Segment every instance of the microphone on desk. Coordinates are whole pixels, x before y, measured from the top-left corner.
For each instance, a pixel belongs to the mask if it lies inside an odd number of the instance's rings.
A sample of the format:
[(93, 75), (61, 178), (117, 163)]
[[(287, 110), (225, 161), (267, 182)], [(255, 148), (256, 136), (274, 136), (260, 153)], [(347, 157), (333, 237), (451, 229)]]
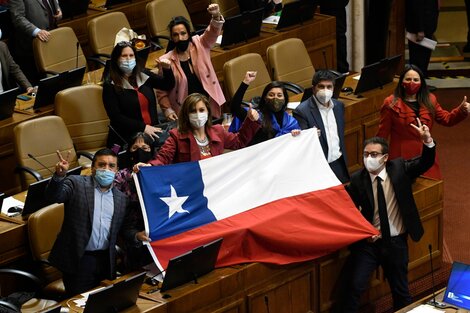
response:
[(436, 301), (435, 296), (436, 298), (435, 291), (434, 272), (432, 258), (432, 245), (430, 244), (428, 245), (430, 261), (431, 268), (432, 288), (432, 299), (427, 302), (427, 304), (433, 306), (437, 308), (446, 308), (447, 306), (446, 304), (438, 301)]
[(54, 174), (54, 172), (53, 172), (46, 166), (31, 154), (29, 152), (27, 155), (36, 162), (40, 165), (45, 169), (51, 173), (53, 176)]
[(123, 143), (122, 147), (121, 147), (123, 151), (126, 151), (128, 147), (128, 145), (127, 141), (112, 127), (109, 123), (108, 127)]
[(80, 44), (77, 40), (76, 47), (76, 68), (78, 68), (79, 56), (79, 52)]

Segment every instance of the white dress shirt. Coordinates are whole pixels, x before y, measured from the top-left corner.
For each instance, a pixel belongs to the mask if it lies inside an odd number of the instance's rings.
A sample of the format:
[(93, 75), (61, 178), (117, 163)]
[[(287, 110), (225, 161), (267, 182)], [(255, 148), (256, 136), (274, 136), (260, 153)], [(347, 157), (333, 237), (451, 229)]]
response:
[(328, 148), (328, 154), (327, 159), (328, 163), (332, 163), (341, 157), (342, 153), (340, 147), (340, 142), (337, 125), (333, 109), (335, 104), (330, 100), (327, 104), (328, 106), (322, 104), (314, 97), (313, 97), (319, 109), (321, 115), (325, 130), (325, 135), (327, 140)]

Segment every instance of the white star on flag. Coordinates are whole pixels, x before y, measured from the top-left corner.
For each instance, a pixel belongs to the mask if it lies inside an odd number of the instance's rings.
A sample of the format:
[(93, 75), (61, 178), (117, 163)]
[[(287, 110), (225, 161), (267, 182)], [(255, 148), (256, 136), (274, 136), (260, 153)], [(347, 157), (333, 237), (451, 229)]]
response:
[(171, 196), (169, 197), (161, 197), (160, 199), (166, 203), (168, 205), (169, 209), (169, 218), (170, 218), (176, 213), (191, 213), (188, 211), (183, 209), (182, 206), (187, 199), (189, 197), (187, 196), (178, 197), (176, 191), (172, 185), (170, 185), (171, 192)]

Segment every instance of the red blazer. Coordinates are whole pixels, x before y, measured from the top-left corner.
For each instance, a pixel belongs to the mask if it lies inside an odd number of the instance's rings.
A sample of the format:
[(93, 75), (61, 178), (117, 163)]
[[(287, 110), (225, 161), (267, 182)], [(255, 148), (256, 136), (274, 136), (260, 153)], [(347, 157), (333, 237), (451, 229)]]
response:
[[(379, 128), (377, 136), (389, 139), (390, 146), (389, 153), (390, 160), (400, 157), (408, 159), (421, 155), (422, 149), (422, 142), (417, 132), (409, 125), (416, 122), (416, 113), (401, 99), (397, 99), (394, 103), (394, 94), (385, 99), (381, 109), (381, 113)], [(422, 104), (420, 107), (419, 117), (422, 123), (426, 125), (432, 130), (433, 120), (444, 126), (453, 126), (466, 118), (468, 114), (466, 110), (460, 106), (455, 108), (450, 112), (442, 109), (435, 96), (430, 93), (430, 99), (434, 106), (435, 110), (434, 117)], [(442, 179), (436, 155), (435, 163), (428, 171), (423, 174), (425, 176), (438, 179)]]
[[(170, 135), (161, 148), (155, 159), (148, 162), (153, 165), (164, 165), (183, 162), (196, 161), (200, 160), (200, 151), (196, 141), (192, 133), (180, 134), (176, 128), (170, 131)], [(242, 148), (248, 145), (260, 127), (259, 122), (254, 122), (247, 118), (244, 122), (238, 133), (232, 133), (225, 131), (221, 125), (214, 125), (210, 128), (206, 128), (206, 133), (210, 141), (209, 143), (212, 157), (222, 154), (226, 148), (234, 150)]]

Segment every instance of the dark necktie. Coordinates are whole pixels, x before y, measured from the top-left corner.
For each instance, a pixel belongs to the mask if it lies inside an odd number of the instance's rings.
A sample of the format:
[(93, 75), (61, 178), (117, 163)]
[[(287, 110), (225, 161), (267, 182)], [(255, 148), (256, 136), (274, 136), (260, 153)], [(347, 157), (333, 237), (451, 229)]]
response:
[(381, 231), (382, 235), (382, 239), (385, 241), (389, 241), (390, 239), (390, 229), (387, 211), (386, 200), (385, 202), (385, 197), (382, 185), (382, 179), (378, 176), (376, 177), (377, 187), (377, 194), (378, 210), (379, 214)]
[(54, 14), (52, 9), (48, 1), (49, 0), (42, 0), (42, 2), (46, 9), (48, 13), (49, 21), (49, 25), (48, 29), (52, 29), (55, 28)]

